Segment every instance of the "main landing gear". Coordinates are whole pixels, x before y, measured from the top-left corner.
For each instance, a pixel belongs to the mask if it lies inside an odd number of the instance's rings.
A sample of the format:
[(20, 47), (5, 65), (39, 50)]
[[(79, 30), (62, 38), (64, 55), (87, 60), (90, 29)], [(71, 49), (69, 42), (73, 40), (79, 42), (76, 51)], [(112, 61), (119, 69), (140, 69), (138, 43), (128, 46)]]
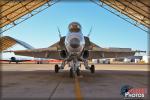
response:
[(88, 64), (88, 61), (86, 60), (82, 61), (84, 62), (85, 69), (87, 69), (91, 71), (91, 73), (95, 73), (95, 66), (93, 65), (91, 65), (91, 68)]
[(55, 68), (55, 73), (58, 73), (60, 68), (59, 67), (56, 63)]
[(90, 69), (91, 73), (95, 73), (95, 66), (93, 65), (91, 65)]
[(61, 65), (59, 66), (57, 63), (55, 66), (55, 73), (58, 73), (60, 69), (64, 69), (65, 65), (66, 65), (66, 61), (63, 61)]

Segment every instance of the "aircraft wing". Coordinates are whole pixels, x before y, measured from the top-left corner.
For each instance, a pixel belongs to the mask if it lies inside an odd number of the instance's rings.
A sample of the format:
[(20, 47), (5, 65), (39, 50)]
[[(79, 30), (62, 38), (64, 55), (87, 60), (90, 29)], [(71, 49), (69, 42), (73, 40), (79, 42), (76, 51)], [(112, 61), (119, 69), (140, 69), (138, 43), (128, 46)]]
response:
[(93, 49), (89, 51), (90, 56), (89, 59), (95, 59), (106, 58), (110, 58), (125, 57), (134, 56), (134, 55), (136, 51), (133, 51), (129, 48), (103, 48), (95, 46), (92, 48)]
[(34, 48), (26, 50), (22, 50), (12, 51), (2, 51), (5, 52), (13, 52), (16, 54), (14, 55), (28, 56), (38, 58), (46, 58), (57, 59), (61, 59), (60, 55), (59, 54), (60, 50), (62, 50), (66, 47), (64, 47), (65, 36), (59, 39), (61, 40), (57, 42), (47, 48), (34, 49)]
[(28, 56), (38, 58), (47, 58), (56, 59), (60, 59), (59, 52), (56, 47), (53, 47), (49, 48), (44, 48), (38, 49), (24, 50), (12, 51), (16, 54), (14, 55)]

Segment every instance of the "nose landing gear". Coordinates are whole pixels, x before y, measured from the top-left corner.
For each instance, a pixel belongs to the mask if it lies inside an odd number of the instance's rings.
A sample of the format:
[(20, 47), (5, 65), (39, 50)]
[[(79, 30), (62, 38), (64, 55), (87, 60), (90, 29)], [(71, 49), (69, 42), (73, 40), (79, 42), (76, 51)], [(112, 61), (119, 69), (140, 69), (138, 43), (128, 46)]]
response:
[(77, 76), (80, 76), (80, 69), (78, 67), (76, 71)]
[(75, 70), (72, 69), (74, 68), (70, 68), (70, 78), (71, 78), (75, 77), (75, 73), (77, 76), (80, 76), (80, 69), (78, 67), (75, 72)]
[(70, 78), (73, 78), (74, 77), (74, 73), (73, 68), (70, 68)]

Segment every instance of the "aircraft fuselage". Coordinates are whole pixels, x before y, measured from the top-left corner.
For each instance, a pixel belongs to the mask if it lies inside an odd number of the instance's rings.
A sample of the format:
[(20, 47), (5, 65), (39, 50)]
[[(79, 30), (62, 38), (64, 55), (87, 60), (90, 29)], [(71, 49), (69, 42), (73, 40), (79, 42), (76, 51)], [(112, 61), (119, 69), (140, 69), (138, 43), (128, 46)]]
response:
[(74, 55), (76, 55), (77, 56), (81, 54), (84, 48), (85, 44), (85, 42), (84, 37), (82, 33), (80, 24), (75, 22), (74, 22), (70, 24), (68, 28), (69, 28), (69, 31), (65, 39), (65, 43), (66, 49), (69, 55), (69, 56)]

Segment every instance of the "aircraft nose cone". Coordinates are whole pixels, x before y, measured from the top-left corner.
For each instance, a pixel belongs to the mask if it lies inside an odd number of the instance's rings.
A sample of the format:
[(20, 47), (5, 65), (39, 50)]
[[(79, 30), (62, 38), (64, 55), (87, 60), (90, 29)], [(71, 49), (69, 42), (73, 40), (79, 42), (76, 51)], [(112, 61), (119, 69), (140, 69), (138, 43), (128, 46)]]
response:
[(78, 48), (80, 45), (80, 40), (78, 38), (74, 38), (70, 40), (70, 46), (73, 48)]

